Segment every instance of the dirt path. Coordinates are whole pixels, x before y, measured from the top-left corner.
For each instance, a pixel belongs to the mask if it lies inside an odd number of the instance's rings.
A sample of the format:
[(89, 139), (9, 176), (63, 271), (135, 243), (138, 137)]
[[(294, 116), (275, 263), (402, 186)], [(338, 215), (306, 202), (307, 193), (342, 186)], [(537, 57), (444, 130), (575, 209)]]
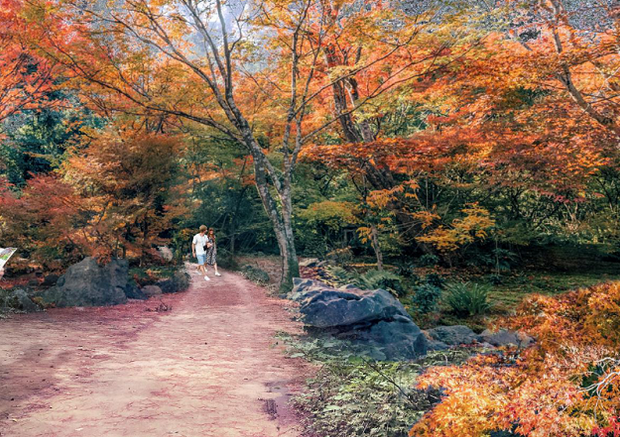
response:
[[(167, 312), (148, 311), (159, 306), (159, 298), (144, 302), (134, 301), (117, 307), (55, 309), (44, 313), (22, 315), (0, 322), (0, 435), (15, 437), (114, 437), (118, 436), (139, 437), (179, 436), (253, 437), (298, 436), (299, 431), (295, 416), (286, 402), (303, 372), (300, 362), (284, 357), (273, 336), (278, 330), (297, 330), (280, 300), (267, 297), (264, 290), (234, 274), (228, 273), (207, 283), (192, 270), (192, 286), (187, 292), (164, 296), (162, 300), (173, 309)], [(274, 403), (277, 408), (277, 418), (272, 414)]]

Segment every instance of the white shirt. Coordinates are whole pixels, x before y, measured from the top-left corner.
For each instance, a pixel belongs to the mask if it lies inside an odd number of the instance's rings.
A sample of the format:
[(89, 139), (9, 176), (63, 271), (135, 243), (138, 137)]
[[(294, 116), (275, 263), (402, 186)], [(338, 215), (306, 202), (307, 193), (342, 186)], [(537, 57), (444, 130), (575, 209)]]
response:
[(193, 244), (195, 245), (195, 249), (196, 255), (201, 255), (206, 253), (204, 246), (206, 245), (209, 240), (207, 235), (196, 234), (193, 239)]

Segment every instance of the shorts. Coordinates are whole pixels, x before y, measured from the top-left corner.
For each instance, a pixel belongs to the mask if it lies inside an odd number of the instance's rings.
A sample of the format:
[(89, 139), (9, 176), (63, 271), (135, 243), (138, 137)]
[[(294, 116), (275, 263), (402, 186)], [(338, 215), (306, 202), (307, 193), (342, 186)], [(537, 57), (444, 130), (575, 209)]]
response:
[(197, 260), (199, 265), (204, 265), (206, 261), (206, 254), (197, 254)]

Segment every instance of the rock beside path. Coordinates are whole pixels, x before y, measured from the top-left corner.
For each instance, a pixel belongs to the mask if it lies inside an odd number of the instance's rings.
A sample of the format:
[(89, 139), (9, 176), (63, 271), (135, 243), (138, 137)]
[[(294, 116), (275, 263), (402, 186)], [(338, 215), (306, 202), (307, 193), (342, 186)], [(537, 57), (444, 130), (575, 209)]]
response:
[(364, 344), (378, 352), (376, 355), (389, 360), (400, 359), (414, 359), (427, 353), (427, 339), (408, 314), (400, 302), (385, 290), (363, 290), (350, 286), (338, 289), (314, 280), (296, 278), (290, 298), (299, 302), (304, 324), (331, 333), (337, 337)]
[(162, 293), (167, 293), (165, 294), (180, 292), (188, 289), (190, 284), (190, 277), (188, 273), (184, 270), (179, 270), (174, 273), (172, 277), (158, 280), (155, 285), (161, 289)]
[(32, 300), (26, 290), (19, 288), (15, 289), (11, 290), (10, 294), (9, 299), (13, 300), (14, 308), (27, 312), (35, 312), (43, 309)]
[(126, 260), (114, 260), (103, 266), (98, 264), (94, 258), (89, 257), (70, 267), (64, 275), (59, 278), (56, 285), (43, 293), (42, 297), (45, 302), (52, 303), (58, 307), (81, 306), (103, 306), (121, 304), (127, 301), (126, 291), (130, 286), (128, 282), (128, 264)]
[(161, 288), (159, 286), (155, 285), (149, 285), (142, 287), (141, 291), (148, 297), (151, 297), (160, 295), (163, 293)]

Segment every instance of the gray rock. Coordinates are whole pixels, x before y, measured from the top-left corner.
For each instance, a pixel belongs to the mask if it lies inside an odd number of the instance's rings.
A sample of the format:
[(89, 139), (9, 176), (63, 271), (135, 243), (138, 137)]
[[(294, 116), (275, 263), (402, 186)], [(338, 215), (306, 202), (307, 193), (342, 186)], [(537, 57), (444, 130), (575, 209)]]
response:
[(11, 293), (13, 298), (15, 299), (18, 305), (19, 309), (28, 312), (33, 312), (41, 310), (39, 306), (31, 300), (26, 291), (22, 289), (14, 289)]
[(148, 297), (152, 297), (155, 296), (160, 295), (163, 293), (161, 288), (159, 286), (155, 285), (145, 285), (147, 286), (142, 287), (141, 291)]
[(534, 340), (530, 337), (522, 333), (505, 329), (501, 329), (496, 332), (492, 332), (491, 330), (487, 329), (480, 334), (480, 340), (497, 347), (508, 345), (514, 345), (520, 347), (526, 347), (533, 343)]
[(454, 345), (469, 344), (479, 341), (479, 336), (474, 333), (469, 327), (462, 325), (457, 325), (453, 326), (440, 326), (426, 331), (427, 335), (433, 340), (445, 343), (450, 346)]
[(157, 281), (155, 285), (159, 286), (163, 293), (174, 293), (186, 290), (190, 284), (190, 277), (185, 270), (181, 270), (175, 272), (171, 278), (161, 279)]
[(368, 332), (368, 336), (371, 342), (384, 345), (381, 350), (389, 359), (407, 359), (421, 356), (426, 354), (428, 347), (426, 338), (416, 324), (407, 317), (401, 316), (395, 316), (393, 320), (382, 320), (372, 326)]
[(146, 300), (149, 297), (133, 282), (135, 281), (130, 281), (130, 282), (125, 289), (125, 293), (128, 299)]
[(59, 307), (76, 306), (104, 306), (125, 303), (127, 299), (125, 292), (128, 286), (128, 264), (126, 260), (113, 260), (104, 266), (98, 264), (94, 258), (89, 257), (71, 266), (64, 275), (60, 277), (55, 287), (50, 288), (42, 294), (44, 301), (54, 304)]
[(314, 327), (323, 328), (354, 325), (369, 322), (390, 319), (397, 315), (410, 318), (402, 304), (387, 291), (380, 289), (371, 291), (354, 288), (335, 289), (316, 281), (310, 280), (299, 281), (295, 282), (291, 297), (300, 303), (300, 310), (304, 317), (304, 323)]
[(158, 251), (160, 255), (164, 260), (169, 262), (173, 260), (174, 256), (172, 251), (169, 247), (165, 246), (158, 246)]
[(365, 344), (379, 356), (389, 360), (416, 358), (427, 353), (427, 339), (405, 310), (401, 303), (388, 292), (380, 289), (371, 291), (350, 287), (336, 289), (317, 281), (306, 279), (295, 279), (293, 290), (290, 297), (300, 303), (300, 309), (305, 324), (313, 328), (330, 332), (338, 338)]
[(50, 274), (46, 276), (45, 276), (43, 281), (41, 285), (45, 287), (50, 287), (56, 285), (60, 276), (54, 274)]
[(427, 338), (427, 347), (428, 351), (434, 351), (445, 350), (449, 349), (449, 346), (445, 343), (440, 341), (434, 340), (428, 340)]

